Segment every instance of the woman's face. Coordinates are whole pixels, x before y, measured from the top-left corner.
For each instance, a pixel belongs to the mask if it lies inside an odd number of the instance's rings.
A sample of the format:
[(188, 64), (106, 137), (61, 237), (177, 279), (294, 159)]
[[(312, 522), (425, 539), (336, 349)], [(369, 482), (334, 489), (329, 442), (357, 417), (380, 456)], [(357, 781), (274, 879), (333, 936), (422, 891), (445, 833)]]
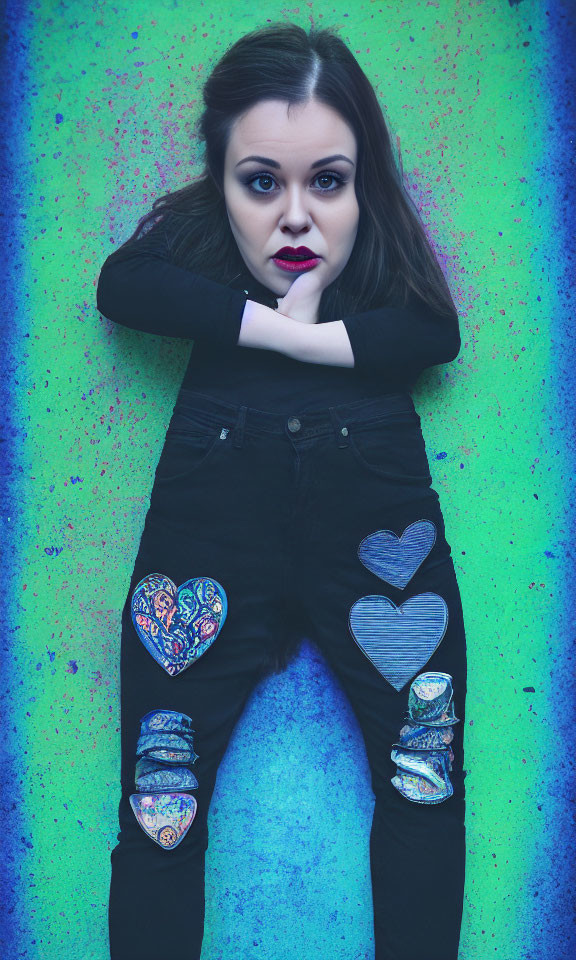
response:
[(289, 118), (287, 102), (279, 100), (266, 100), (256, 105), (235, 122), (226, 153), (224, 173), (224, 193), (230, 225), (242, 257), (251, 273), (279, 297), (285, 296), (291, 284), (303, 272), (283, 269), (272, 259), (281, 248), (306, 247), (321, 259), (313, 269), (322, 273), (322, 289), (326, 288), (344, 269), (352, 252), (358, 228), (359, 210), (354, 184), (357, 159), (357, 148), (355, 134), (337, 112), (315, 100), (292, 108)]

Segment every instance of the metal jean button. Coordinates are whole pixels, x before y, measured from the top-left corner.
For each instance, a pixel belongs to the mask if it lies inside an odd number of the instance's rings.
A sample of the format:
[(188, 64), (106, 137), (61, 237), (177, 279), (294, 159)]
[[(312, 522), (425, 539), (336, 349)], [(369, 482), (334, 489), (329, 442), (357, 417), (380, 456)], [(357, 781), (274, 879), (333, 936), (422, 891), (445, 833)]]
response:
[(297, 432), (301, 427), (301, 423), (299, 419), (295, 417), (290, 417), (287, 422), (288, 428), (291, 432)]

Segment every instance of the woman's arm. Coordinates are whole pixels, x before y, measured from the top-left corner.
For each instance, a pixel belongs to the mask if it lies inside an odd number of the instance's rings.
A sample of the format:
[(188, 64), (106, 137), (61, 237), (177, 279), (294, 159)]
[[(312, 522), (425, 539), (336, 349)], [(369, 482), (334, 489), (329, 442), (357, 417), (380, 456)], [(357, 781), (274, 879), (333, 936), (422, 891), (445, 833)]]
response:
[(347, 316), (343, 320), (317, 324), (302, 323), (248, 298), (244, 293), (177, 266), (170, 261), (170, 251), (164, 224), (160, 221), (134, 243), (117, 249), (105, 260), (99, 276), (96, 295), (98, 311), (114, 322), (153, 334), (202, 340), (226, 347), (247, 347), (275, 350), (299, 361), (356, 368), (361, 373), (414, 377), (426, 367), (455, 359), (460, 348), (457, 312), (448, 318), (437, 315), (422, 301), (413, 299), (409, 307), (385, 307)]
[(157, 222), (146, 234), (127, 246), (118, 248), (104, 262), (97, 282), (96, 301), (99, 312), (112, 321), (134, 329), (163, 336), (179, 337), (211, 342), (224, 347), (232, 347), (237, 345), (245, 305), (248, 297), (244, 293), (177, 266), (170, 261), (170, 250), (163, 222)]
[[(317, 323), (323, 289), (319, 274), (312, 270), (297, 277), (274, 311), (249, 302), (245, 311), (239, 340), (247, 345), (278, 349), (296, 359), (306, 362), (352, 367), (361, 373), (373, 374), (413, 381), (424, 368), (454, 359), (460, 350), (460, 337), (457, 312), (453, 302), (449, 314), (440, 314), (412, 290), (405, 305), (390, 301), (381, 307), (346, 316), (340, 321)], [(273, 313), (284, 315), (274, 321)], [(296, 326), (286, 320), (300, 321)]]
[(275, 350), (295, 359), (312, 363), (352, 367), (355, 362), (349, 338), (343, 323), (339, 321), (311, 325), (297, 321), (256, 301), (248, 300), (243, 315), (238, 345), (256, 348)]
[(312, 324), (297, 322), (261, 304), (249, 300), (244, 312), (239, 341), (241, 345), (278, 350), (295, 359), (306, 362), (356, 368), (359, 372), (385, 376), (413, 378), (429, 366), (449, 362), (457, 357), (461, 345), (457, 311), (447, 316), (436, 313), (423, 301), (413, 297), (407, 307), (383, 307), (345, 317), (340, 321)]
[(461, 343), (458, 314), (455, 307), (449, 315), (437, 313), (423, 300), (412, 293), (407, 306), (386, 306), (344, 317), (342, 321), (348, 335), (355, 360), (354, 366), (363, 373), (388, 375), (409, 379), (418, 376), (425, 368), (454, 360), (459, 354)]
[(248, 298), (243, 292), (218, 283), (171, 263), (168, 239), (163, 224), (157, 222), (146, 234), (127, 247), (120, 247), (106, 259), (99, 276), (96, 295), (98, 311), (112, 321), (145, 332), (212, 342), (218, 345), (230, 347), (236, 346), (275, 350), (295, 359), (306, 359), (310, 362), (352, 366), (353, 358), (347, 335), (341, 322), (321, 325), (328, 328), (312, 338), (306, 325)]

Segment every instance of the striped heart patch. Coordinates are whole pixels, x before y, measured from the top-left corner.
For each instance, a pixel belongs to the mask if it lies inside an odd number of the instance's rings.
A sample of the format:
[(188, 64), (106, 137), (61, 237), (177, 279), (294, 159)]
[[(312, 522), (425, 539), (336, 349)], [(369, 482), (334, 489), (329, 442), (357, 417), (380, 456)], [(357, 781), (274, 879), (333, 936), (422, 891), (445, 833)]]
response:
[(411, 597), (398, 607), (388, 598), (380, 595), (365, 596), (356, 601), (350, 609), (349, 628), (355, 641), (385, 679), (398, 691), (426, 664), (444, 637), (448, 622), (448, 608), (443, 598), (431, 591)]
[(434, 522), (424, 519), (410, 524), (399, 538), (392, 530), (378, 530), (363, 539), (358, 549), (359, 559), (370, 571), (393, 586), (403, 589), (414, 575), (431, 551), (436, 539), (436, 528)]

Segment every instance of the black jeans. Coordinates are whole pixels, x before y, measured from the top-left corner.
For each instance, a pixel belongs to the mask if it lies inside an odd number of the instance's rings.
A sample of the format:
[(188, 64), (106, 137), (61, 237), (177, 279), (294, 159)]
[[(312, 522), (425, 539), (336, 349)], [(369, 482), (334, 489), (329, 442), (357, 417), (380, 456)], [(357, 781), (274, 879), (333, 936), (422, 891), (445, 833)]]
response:
[[(156, 471), (149, 509), (122, 617), (121, 654), (121, 789), (118, 842), (112, 853), (109, 919), (111, 960), (199, 960), (204, 924), (204, 857), (208, 842), (207, 816), (218, 767), (248, 696), (295, 631), (316, 643), (344, 688), (363, 732), (375, 801), (370, 846), (376, 960), (457, 960), (465, 871), (465, 814), (463, 752), (466, 688), (466, 644), (460, 597), (437, 494), (434, 490), (419, 418), (409, 394), (393, 394), (299, 414), (297, 406), (292, 417), (223, 402), (181, 389)], [(140, 828), (127, 799), (135, 792), (135, 750), (143, 715), (159, 707), (182, 711), (193, 718), (197, 813), (183, 841), (173, 849), (163, 849)], [(149, 573), (164, 573), (178, 586), (191, 577), (210, 576), (225, 588), (228, 605), (226, 620), (212, 645), (184, 671), (171, 677), (144, 647), (131, 621), (130, 602), (134, 587)], [(408, 799), (390, 783), (397, 771), (390, 752), (406, 719), (411, 678), (425, 671), (443, 671), (453, 678), (455, 714), (451, 796), (435, 804)], [(444, 599), (449, 623), (433, 654), (416, 665), (402, 689), (393, 686), (354, 638), (349, 620), (351, 608), (361, 597), (383, 595), (397, 606), (426, 591)], [(392, 531), (399, 537), (412, 522), (430, 520), (436, 529), (435, 543), (405, 586), (394, 586), (361, 562), (357, 551), (363, 539), (378, 531)], [(168, 911), (159, 911), (159, 895), (168, 885), (182, 895)]]

